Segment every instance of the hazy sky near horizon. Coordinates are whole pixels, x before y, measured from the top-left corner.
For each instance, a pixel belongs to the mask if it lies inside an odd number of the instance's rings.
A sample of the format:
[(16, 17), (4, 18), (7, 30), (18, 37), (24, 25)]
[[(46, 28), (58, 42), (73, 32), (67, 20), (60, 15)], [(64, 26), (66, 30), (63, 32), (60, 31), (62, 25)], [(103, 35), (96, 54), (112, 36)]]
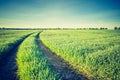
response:
[(50, 28), (57, 27), (95, 27), (110, 27), (120, 26), (120, 0), (0, 0), (0, 27), (22, 27), (35, 28), (46, 27)]

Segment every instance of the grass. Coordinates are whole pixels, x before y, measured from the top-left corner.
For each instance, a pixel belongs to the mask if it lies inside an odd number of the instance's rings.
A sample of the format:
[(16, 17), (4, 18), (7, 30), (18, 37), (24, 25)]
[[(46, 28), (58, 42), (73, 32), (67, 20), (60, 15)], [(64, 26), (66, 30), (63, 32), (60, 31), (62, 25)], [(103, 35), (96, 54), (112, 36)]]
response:
[(4, 56), (9, 55), (7, 53), (11, 51), (9, 50), (11, 50), (17, 46), (27, 35), (33, 32), (34, 31), (27, 30), (29, 31), (23, 30), (0, 30), (0, 61), (3, 57)]
[(47, 30), (42, 32), (40, 38), (44, 44), (48, 47), (54, 52), (58, 55), (62, 57), (65, 61), (69, 62), (70, 65), (78, 71), (83, 73), (89, 77), (90, 79), (105, 80), (120, 80), (120, 31), (110, 30)]
[(56, 80), (56, 74), (51, 70), (50, 65), (47, 60), (43, 55), (36, 41), (37, 40), (36, 37), (37, 37), (39, 33), (34, 33), (36, 34), (33, 34), (26, 39), (24, 41), (20, 46), (17, 54), (17, 59), (16, 57), (18, 67), (18, 71), (17, 73), (20, 78), (20, 80)]

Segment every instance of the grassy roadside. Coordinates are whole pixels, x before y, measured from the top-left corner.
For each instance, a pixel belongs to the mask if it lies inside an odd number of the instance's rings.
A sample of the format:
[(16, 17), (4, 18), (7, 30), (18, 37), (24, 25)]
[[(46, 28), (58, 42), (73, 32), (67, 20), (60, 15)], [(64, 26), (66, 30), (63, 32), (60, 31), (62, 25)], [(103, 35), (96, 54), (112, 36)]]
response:
[(10, 55), (11, 50), (13, 49), (21, 43), (27, 36), (33, 32), (34, 31), (29, 30), (31, 31), (27, 30), (29, 31), (23, 30), (1, 30), (0, 33), (0, 61), (2, 61), (2, 59), (6, 58), (6, 56)]
[(39, 33), (36, 33), (30, 36), (26, 39), (23, 42), (20, 46), (17, 54), (17, 59), (16, 57), (18, 67), (18, 71), (17, 73), (20, 78), (20, 80), (45, 80), (49, 79), (50, 80), (54, 80), (56, 79), (56, 75), (55, 74), (51, 69), (49, 66), (50, 66), (48, 62), (41, 52), (39, 46), (37, 44), (36, 39)]
[(77, 70), (77, 71), (82, 72), (92, 79), (99, 80), (119, 80), (120, 78), (120, 53), (120, 31), (108, 30), (71, 30), (46, 30), (41, 33), (41, 37), (40, 38), (45, 45), (52, 51), (56, 53), (56, 54), (60, 56)]

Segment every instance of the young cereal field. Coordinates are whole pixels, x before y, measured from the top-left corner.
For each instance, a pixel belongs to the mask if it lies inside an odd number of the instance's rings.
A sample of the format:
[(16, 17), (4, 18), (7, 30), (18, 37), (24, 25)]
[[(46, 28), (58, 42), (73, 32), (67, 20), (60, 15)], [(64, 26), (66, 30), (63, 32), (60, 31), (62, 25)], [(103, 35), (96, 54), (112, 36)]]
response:
[(120, 80), (120, 31), (118, 30), (41, 30), (0, 30), (0, 80)]
[(18, 72), (19, 77), (20, 75), (20, 80), (47, 80), (47, 79), (51, 80), (55, 80), (56, 78), (56, 76), (54, 72), (49, 68), (49, 64), (46, 59), (42, 54), (39, 47), (38, 46), (36, 41), (37, 39), (37, 35), (38, 37), (39, 33), (36, 33), (30, 36), (21, 44), (17, 54), (17, 58)]
[(0, 30), (0, 80), (11, 80), (16, 79), (15, 73), (14, 72), (16, 71), (17, 67), (16, 68), (15, 60), (16, 56), (15, 55), (17, 51), (17, 49), (20, 43), (27, 37), (32, 33), (35, 31), (29, 30), (25, 31), (27, 30)]
[(55, 53), (66, 61), (75, 69), (79, 72), (81, 72), (86, 75), (91, 79), (100, 80), (119, 80), (120, 78), (120, 31), (104, 30), (48, 30), (42, 32), (40, 38), (45, 45), (53, 52)]
[(0, 61), (3, 56), (4, 55), (8, 52), (13, 48), (18, 45), (21, 41), (31, 33), (33, 32), (31, 31), (27, 30), (29, 31), (21, 30), (0, 30)]

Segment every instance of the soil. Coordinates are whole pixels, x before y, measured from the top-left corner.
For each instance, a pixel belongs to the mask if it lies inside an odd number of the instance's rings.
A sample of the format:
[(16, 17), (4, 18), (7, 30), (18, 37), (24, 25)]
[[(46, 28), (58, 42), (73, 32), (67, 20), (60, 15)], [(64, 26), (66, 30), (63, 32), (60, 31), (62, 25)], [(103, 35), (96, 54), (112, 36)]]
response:
[(60, 56), (58, 56), (54, 53), (42, 43), (42, 42), (39, 38), (39, 36), (37, 40), (37, 41), (41, 50), (43, 54), (48, 60), (50, 63), (52, 67), (52, 71), (53, 70), (57, 73), (59, 73), (57, 74), (61, 77), (60, 78), (59, 80), (88, 80), (88, 78), (82, 74), (81, 73), (77, 73), (74, 69), (72, 69), (68, 63), (63, 60)]
[(8, 53), (12, 55), (7, 56), (7, 57), (4, 61), (4, 65), (3, 63), (0, 67), (0, 80), (18, 80), (18, 78), (16, 74), (17, 70), (16, 59), (16, 54), (18, 46), (17, 48), (10, 52)]
[(6, 52), (6, 55), (3, 56), (5, 57), (0, 60), (0, 80), (19, 80), (19, 77), (17, 75), (17, 70), (18, 68), (16, 62), (16, 54), (18, 50), (19, 46), (23, 41), (25, 39), (30, 35), (33, 33), (26, 35), (26, 36), (20, 43), (16, 44), (15, 48), (11, 49), (7, 54)]

